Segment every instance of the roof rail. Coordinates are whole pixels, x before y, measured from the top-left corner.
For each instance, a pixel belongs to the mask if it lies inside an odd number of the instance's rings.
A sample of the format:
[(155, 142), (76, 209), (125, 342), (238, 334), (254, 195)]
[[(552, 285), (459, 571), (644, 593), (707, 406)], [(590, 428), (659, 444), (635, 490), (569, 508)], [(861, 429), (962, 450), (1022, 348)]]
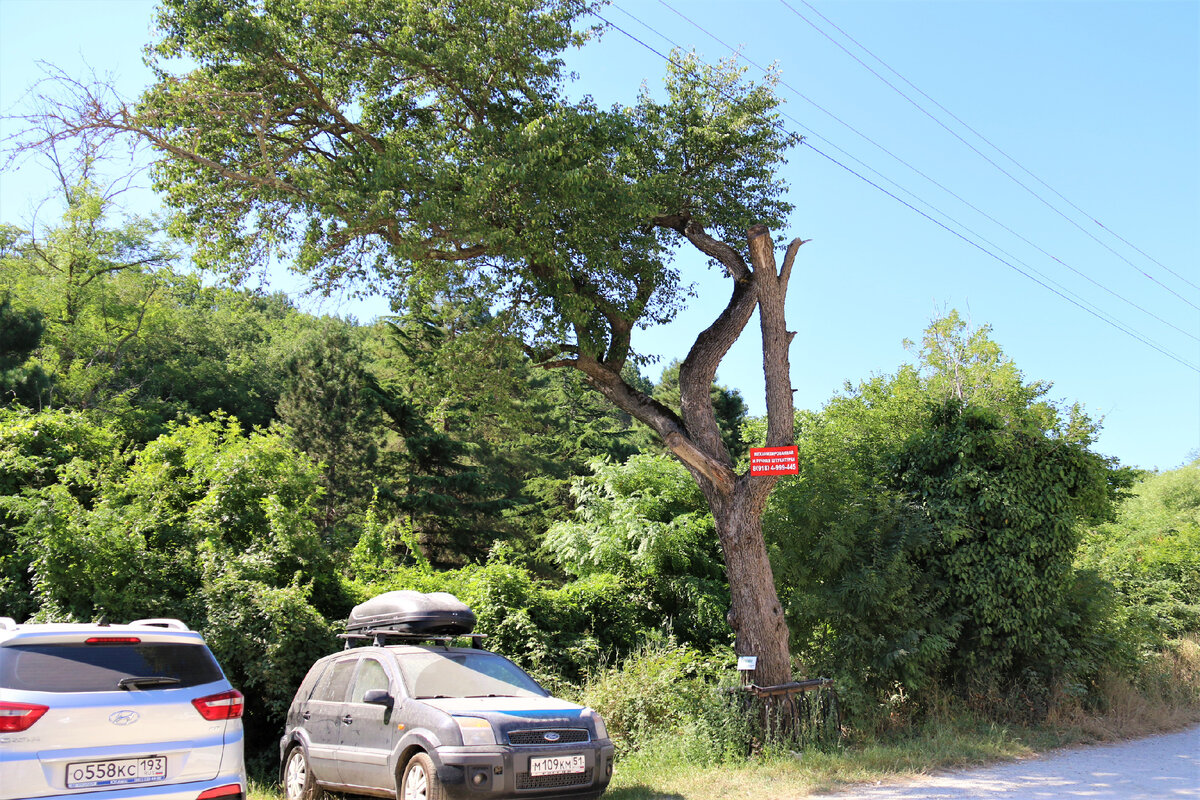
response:
[(355, 643), (360, 643), (364, 640), (371, 640), (373, 645), (382, 646), (389, 639), (398, 640), (409, 643), (426, 642), (433, 642), (446, 645), (457, 639), (469, 639), (472, 649), (482, 649), (482, 640), (487, 636), (483, 634), (467, 633), (447, 634), (400, 632), (393, 629), (383, 628), (369, 628), (349, 633), (338, 634), (338, 638), (346, 641), (345, 649), (350, 649)]
[(18, 625), (14, 619), (10, 617), (0, 617), (0, 630), (17, 630)]
[(165, 629), (186, 631), (191, 630), (181, 620), (170, 618), (150, 618), (136, 620), (129, 623), (130, 626), (145, 627), (156, 627)]

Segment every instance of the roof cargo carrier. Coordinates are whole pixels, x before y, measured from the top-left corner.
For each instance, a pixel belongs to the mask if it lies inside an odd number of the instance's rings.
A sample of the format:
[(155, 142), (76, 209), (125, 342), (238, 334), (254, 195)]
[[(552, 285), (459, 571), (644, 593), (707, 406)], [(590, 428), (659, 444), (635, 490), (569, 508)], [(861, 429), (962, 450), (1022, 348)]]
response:
[(425, 636), (429, 637), (466, 636), (474, 629), (476, 617), (473, 611), (453, 595), (445, 592), (424, 593), (411, 590), (401, 590), (384, 593), (354, 607), (347, 623), (347, 634), (370, 634), (387, 633), (402, 636)]

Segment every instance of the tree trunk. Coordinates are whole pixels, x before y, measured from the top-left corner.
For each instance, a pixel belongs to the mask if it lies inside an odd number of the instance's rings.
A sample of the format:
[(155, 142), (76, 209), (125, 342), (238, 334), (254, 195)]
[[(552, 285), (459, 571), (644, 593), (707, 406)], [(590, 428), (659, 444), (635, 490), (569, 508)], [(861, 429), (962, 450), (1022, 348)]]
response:
[(748, 674), (751, 681), (760, 686), (778, 685), (792, 680), (789, 633), (777, 592), (762, 532), (761, 511), (754, 502), (747, 479), (743, 478), (737, 482), (732, 496), (725, 503), (715, 503), (710, 499), (730, 586), (731, 598), (728, 620), (735, 634), (735, 651), (738, 656), (756, 656), (756, 668)]
[(738, 475), (720, 434), (713, 409), (710, 392), (718, 365), (757, 310), (760, 316), (767, 411), (767, 447), (787, 446), (794, 443), (794, 416), (788, 350), (793, 334), (786, 330), (785, 309), (786, 292), (794, 259), (803, 240), (796, 239), (789, 245), (782, 268), (777, 269), (771, 237), (766, 227), (759, 225), (748, 230), (749, 265), (733, 247), (713, 239), (693, 220), (673, 217), (659, 221), (683, 234), (697, 249), (722, 264), (733, 281), (733, 292), (724, 310), (708, 328), (700, 333), (680, 368), (680, 415), (632, 387), (621, 378), (620, 366), (583, 355), (544, 366), (572, 366), (584, 373), (590, 384), (621, 409), (653, 428), (699, 484), (714, 516), (732, 597), (728, 618), (736, 638), (735, 649), (739, 656), (756, 656), (757, 664), (750, 677), (760, 687), (791, 681), (789, 636), (762, 532), (761, 517), (777, 477)]

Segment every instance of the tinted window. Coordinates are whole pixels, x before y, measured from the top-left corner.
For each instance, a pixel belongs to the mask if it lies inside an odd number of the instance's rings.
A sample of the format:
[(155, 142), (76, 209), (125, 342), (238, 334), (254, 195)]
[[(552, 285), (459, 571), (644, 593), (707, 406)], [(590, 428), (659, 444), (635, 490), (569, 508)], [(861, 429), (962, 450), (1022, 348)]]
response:
[(318, 701), (341, 702), (345, 699), (347, 690), (357, 662), (353, 659), (344, 659), (335, 663), (332, 669), (327, 670), (313, 694), (312, 700)]
[(516, 665), (499, 655), (484, 652), (476, 653), (456, 653), (427, 652), (405, 654), (397, 659), (410, 694), (416, 698), (508, 696), (546, 696), (545, 691)]
[(374, 659), (364, 659), (356, 677), (351, 695), (350, 702), (361, 703), (366, 692), (375, 689), (389, 690), (389, 680), (384, 668), (380, 662)]
[(207, 647), (201, 644), (161, 643), (141, 643), (113, 645), (47, 644), (0, 647), (0, 687), (30, 691), (65, 692), (94, 692), (119, 690), (121, 681), (137, 678), (135, 689), (151, 690), (157, 688), (182, 688), (220, 681), (224, 678), (219, 667)]

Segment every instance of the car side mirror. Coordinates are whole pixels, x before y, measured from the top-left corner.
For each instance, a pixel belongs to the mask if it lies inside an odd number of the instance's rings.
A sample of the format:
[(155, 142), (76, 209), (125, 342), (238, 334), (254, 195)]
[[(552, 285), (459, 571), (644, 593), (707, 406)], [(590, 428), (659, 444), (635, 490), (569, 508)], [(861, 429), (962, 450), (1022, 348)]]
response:
[(367, 704), (373, 704), (383, 706), (390, 709), (394, 706), (394, 699), (388, 691), (381, 689), (372, 689), (364, 693), (363, 698), (363, 702)]

